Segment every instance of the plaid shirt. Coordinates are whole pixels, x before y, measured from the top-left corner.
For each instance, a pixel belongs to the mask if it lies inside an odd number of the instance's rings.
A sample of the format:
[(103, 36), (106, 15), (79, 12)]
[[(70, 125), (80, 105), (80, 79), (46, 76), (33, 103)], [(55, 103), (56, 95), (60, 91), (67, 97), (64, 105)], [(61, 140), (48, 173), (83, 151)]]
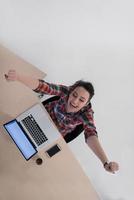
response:
[(53, 95), (60, 96), (60, 99), (46, 104), (45, 107), (52, 119), (56, 125), (59, 131), (62, 135), (63, 137), (67, 134), (74, 130), (77, 125), (82, 124), (83, 124), (84, 130), (85, 140), (87, 140), (87, 138), (93, 135), (97, 135), (96, 126), (95, 128), (93, 117), (93, 111), (90, 104), (79, 111), (75, 113), (67, 113), (66, 110), (66, 106), (68, 98), (69, 93), (71, 89), (71, 87), (69, 87), (62, 85), (58, 85), (49, 83), (42, 80), (40, 80), (38, 86), (34, 91), (39, 93)]

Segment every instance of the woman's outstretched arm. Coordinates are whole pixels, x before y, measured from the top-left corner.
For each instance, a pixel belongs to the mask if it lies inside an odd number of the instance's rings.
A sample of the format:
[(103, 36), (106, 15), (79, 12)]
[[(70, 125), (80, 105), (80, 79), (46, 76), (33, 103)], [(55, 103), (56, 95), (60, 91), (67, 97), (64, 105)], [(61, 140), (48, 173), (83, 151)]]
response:
[[(6, 75), (5, 73), (5, 78), (10, 81), (18, 81), (22, 83), (33, 90), (34, 90), (38, 87), (39, 83), (39, 80), (32, 77), (33, 76), (28, 76), (20, 74), (21, 73), (16, 72), (16, 70), (12, 69), (10, 69)], [(45, 83), (44, 84), (45, 86)], [(47, 84), (46, 85), (47, 87)]]
[(112, 173), (116, 173), (114, 172), (116, 171), (120, 168), (119, 167), (118, 163), (114, 162), (115, 161), (110, 161), (110, 163), (99, 141), (97, 137), (95, 136), (91, 136), (87, 139), (87, 143), (88, 145), (92, 150), (98, 158), (99, 158), (103, 165), (105, 169), (106, 170)]

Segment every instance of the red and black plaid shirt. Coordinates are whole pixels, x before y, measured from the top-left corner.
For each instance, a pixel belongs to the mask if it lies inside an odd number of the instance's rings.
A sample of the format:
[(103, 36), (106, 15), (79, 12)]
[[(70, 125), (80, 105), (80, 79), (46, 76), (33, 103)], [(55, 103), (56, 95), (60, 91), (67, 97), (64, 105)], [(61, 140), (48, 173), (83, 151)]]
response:
[[(51, 95), (61, 96), (59, 100), (47, 103), (45, 107), (52, 119), (56, 125), (59, 131), (62, 135), (63, 137), (67, 134), (74, 130), (77, 125), (82, 124), (83, 124), (84, 130), (85, 139), (86, 141), (89, 136), (96, 135), (97, 137), (97, 133), (96, 128), (94, 124), (93, 115), (93, 111), (90, 104), (83, 109), (75, 113), (67, 113), (66, 110), (66, 106), (70, 89), (72, 87), (68, 87), (63, 85), (58, 85), (49, 83), (42, 80), (40, 80), (39, 83), (38, 87), (34, 90), (36, 92)], [(45, 86), (44, 84), (45, 82)]]

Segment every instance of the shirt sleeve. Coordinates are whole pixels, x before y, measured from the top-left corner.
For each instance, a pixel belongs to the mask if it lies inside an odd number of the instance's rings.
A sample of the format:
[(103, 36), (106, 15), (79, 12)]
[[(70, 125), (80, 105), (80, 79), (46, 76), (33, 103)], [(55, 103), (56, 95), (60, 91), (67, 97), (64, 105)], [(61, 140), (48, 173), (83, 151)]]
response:
[(34, 90), (32, 90), (38, 93), (51, 95), (62, 96), (62, 94), (66, 94), (65, 93), (67, 94), (69, 90), (69, 87), (63, 85), (59, 85), (46, 82), (43, 80), (39, 80), (39, 84), (37, 88)]
[(87, 143), (87, 139), (91, 136), (97, 136), (98, 138), (98, 135), (94, 121), (93, 112), (91, 109), (90, 111), (86, 112), (83, 117), (83, 121), (84, 131), (85, 140)]

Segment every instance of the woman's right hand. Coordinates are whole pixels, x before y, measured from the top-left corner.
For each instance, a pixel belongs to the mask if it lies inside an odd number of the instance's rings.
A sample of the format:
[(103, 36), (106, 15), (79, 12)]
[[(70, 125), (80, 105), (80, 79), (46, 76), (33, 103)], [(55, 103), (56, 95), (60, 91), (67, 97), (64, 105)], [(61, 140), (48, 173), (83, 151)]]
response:
[(6, 75), (5, 73), (5, 78), (8, 80), (12, 81), (16, 81), (18, 78), (18, 76), (16, 70), (10, 69)]

